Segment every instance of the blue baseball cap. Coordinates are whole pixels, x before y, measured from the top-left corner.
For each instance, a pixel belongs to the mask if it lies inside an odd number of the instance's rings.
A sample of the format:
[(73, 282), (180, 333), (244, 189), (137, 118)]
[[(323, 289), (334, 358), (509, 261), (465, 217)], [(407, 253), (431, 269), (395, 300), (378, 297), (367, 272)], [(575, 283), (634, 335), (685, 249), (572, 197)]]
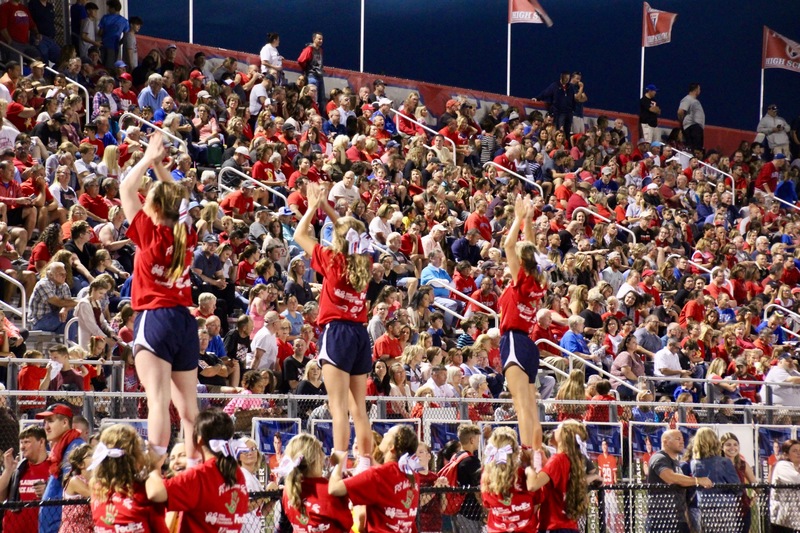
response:
[(119, 68), (126, 68), (127, 66), (127, 64), (123, 61), (119, 60), (114, 63), (114, 67)]
[(652, 84), (645, 86), (645, 91), (651, 91), (658, 92), (658, 88), (654, 85)]

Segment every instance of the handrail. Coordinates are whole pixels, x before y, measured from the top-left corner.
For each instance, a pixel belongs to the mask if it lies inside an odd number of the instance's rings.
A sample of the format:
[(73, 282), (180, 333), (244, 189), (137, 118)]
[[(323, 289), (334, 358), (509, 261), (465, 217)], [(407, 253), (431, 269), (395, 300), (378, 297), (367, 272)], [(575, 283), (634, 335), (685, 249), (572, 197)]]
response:
[(446, 313), (450, 314), (463, 321), (467, 319), (465, 315), (462, 315), (454, 311), (449, 309), (445, 306), (441, 304), (435, 302), (431, 305), (441, 310), (445, 313)]
[(796, 319), (800, 321), (800, 314), (797, 313), (781, 305), (774, 303), (770, 303), (764, 307), (763, 312), (763, 319), (767, 321), (767, 313), (769, 309), (776, 308), (781, 311), (785, 314), (791, 316)]
[(64, 338), (65, 342), (68, 346), (71, 345), (78, 345), (70, 341), (69, 332), (73, 325), (78, 325), (79, 321), (77, 317), (74, 317), (67, 322), (64, 329)]
[(11, 277), (1, 270), (0, 271), (0, 278), (8, 282), (17, 287), (20, 291), (20, 307), (17, 308), (1, 300), (0, 301), (0, 307), (6, 309), (13, 314), (20, 317), (23, 329), (27, 329), (27, 296), (25, 288), (23, 284), (17, 280)]
[(712, 271), (705, 267), (689, 259), (684, 256), (677, 254), (672, 254), (666, 257), (667, 261), (673, 258), (682, 258), (686, 259), (687, 263), (701, 270), (710, 275)]
[(220, 170), (218, 177), (218, 185), (220, 189), (223, 189), (229, 192), (233, 189), (222, 184), (222, 177), (227, 172), (231, 172), (237, 175), (244, 180), (253, 183), (257, 186), (283, 199), (284, 200), (284, 204), (288, 206), (288, 202), (287, 197), (275, 189), (249, 176), (233, 167), (225, 167)]
[[(434, 135), (439, 135), (439, 132), (420, 122), (415, 119), (403, 114), (402, 119), (413, 123), (421, 127), (425, 130)], [(444, 140), (450, 143), (453, 149), (453, 164), (457, 165), (457, 148), (455, 142), (451, 139), (443, 135)], [(396, 110), (390, 107), (390, 111), (395, 114), (395, 123), (399, 132), (400, 126), (399, 122), (402, 115)]]
[(785, 205), (786, 205), (795, 210), (800, 211), (800, 207), (775, 196), (774, 193), (769, 193), (767, 196)]
[(443, 279), (432, 279), (426, 283), (426, 285), (435, 286), (446, 289), (460, 296), (466, 300), (474, 304), (492, 316), (495, 322), (495, 327), (499, 327), (499, 317), (496, 312), (482, 303), (474, 299), (462, 292), (449, 285)]
[(578, 207), (573, 210), (573, 213), (578, 212), (584, 212), (587, 216), (592, 216), (600, 219), (608, 223), (613, 224), (619, 229), (629, 234), (633, 240), (633, 244), (637, 244), (637, 240), (636, 236), (634, 232), (628, 228), (605, 217), (596, 213), (585, 207)]
[[(86, 87), (75, 80), (68, 77), (64, 74), (48, 66), (46, 60), (44, 69), (57, 75), (62, 75), (70, 83), (75, 85), (85, 93), (85, 108), (87, 120), (85, 121), (89, 122), (90, 110), (90, 95)], [(20, 55), (20, 67), (24, 64), (23, 58), (27, 58), (30, 63), (40, 61), (30, 56), (4, 42), (0, 41), (0, 45), (1, 45), (14, 53)]]
[[(547, 339), (540, 339), (534, 342), (537, 346), (540, 344), (545, 344), (554, 348), (566, 354), (571, 358), (576, 358), (582, 362), (587, 367), (594, 369), (600, 374), (620, 383), (620, 385), (624, 386), (632, 390), (638, 394), (643, 391), (642, 390), (629, 383), (625, 380), (610, 373), (590, 362), (582, 358), (576, 354), (565, 349), (559, 345)], [(572, 366), (570, 361), (570, 367)]]
[(145, 124), (161, 132), (165, 136), (177, 142), (183, 149), (184, 153), (188, 153), (188, 144), (182, 139), (167, 131), (163, 128), (156, 125), (132, 113), (127, 112), (120, 116), (119, 121), (121, 123), (127, 118), (131, 118), (140, 123)]
[(534, 181), (499, 164), (492, 161), (487, 161), (483, 166), (484, 169), (489, 165), (493, 166), (518, 178), (536, 187), (539, 191), (541, 197), (544, 198), (544, 193), (542, 188), (539, 184)]
[[(698, 163), (702, 166), (710, 169), (716, 173), (721, 174), (731, 179), (731, 187), (732, 205), (736, 205), (735, 200), (735, 181), (734, 177), (730, 174), (710, 165), (702, 160), (698, 159)], [(680, 154), (691, 159), (695, 157), (695, 156), (691, 154), (677, 149), (672, 147), (673, 152)]]

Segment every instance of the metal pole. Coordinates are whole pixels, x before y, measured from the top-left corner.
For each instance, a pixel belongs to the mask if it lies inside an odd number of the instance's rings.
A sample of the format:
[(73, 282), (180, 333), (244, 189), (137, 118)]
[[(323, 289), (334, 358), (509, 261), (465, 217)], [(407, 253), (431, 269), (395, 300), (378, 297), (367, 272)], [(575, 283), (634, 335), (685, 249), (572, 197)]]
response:
[(762, 66), (761, 72), (760, 83), (760, 96), (759, 115), (758, 120), (760, 121), (763, 116), (764, 100), (765, 70)]
[(364, 71), (364, 62), (365, 40), (365, 0), (361, 0), (360, 27), (360, 72), (363, 73)]
[(511, 70), (511, 25), (509, 21), (507, 32), (507, 93), (506, 91), (507, 96), (510, 96)]
[(194, 43), (193, 38), (194, 12), (194, 0), (189, 0), (189, 43)]
[(639, 89), (638, 98), (641, 98), (644, 85), (645, 65), (645, 48), (643, 45), (641, 48), (641, 55), (640, 78), (640, 84)]

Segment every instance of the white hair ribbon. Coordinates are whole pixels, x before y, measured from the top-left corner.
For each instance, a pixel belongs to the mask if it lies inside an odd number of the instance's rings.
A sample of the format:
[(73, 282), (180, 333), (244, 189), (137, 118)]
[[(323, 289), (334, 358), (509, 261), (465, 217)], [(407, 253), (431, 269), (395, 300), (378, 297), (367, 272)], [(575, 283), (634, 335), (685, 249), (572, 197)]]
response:
[(242, 439), (237, 439), (223, 440), (213, 439), (209, 441), (209, 447), (213, 452), (222, 454), (223, 456), (237, 458), (239, 454), (247, 450), (246, 442)]
[(191, 216), (189, 214), (189, 207), (190, 203), (188, 199), (185, 198), (181, 200), (181, 204), (179, 210), (179, 221), (184, 223), (190, 228), (192, 227), (193, 223)]
[(284, 455), (278, 467), (273, 471), (280, 477), (286, 477), (292, 471), (298, 467), (304, 458), (302, 454), (293, 459), (291, 457)]
[(96, 469), (107, 457), (118, 458), (125, 455), (125, 451), (118, 448), (109, 448), (103, 443), (99, 441), (94, 451), (92, 457), (92, 461), (88, 469), (90, 471)]
[(360, 254), (371, 253), (373, 250), (371, 236), (366, 232), (359, 234), (355, 229), (350, 228), (346, 234), (345, 237), (348, 243), (348, 253), (352, 255), (355, 254)]
[(488, 444), (484, 450), (484, 465), (490, 462), (494, 462), (497, 464), (507, 464), (508, 458), (513, 452), (512, 445), (506, 445), (500, 448), (496, 448), (494, 445)]
[(581, 453), (585, 456), (588, 456), (588, 448), (587, 443), (584, 442), (579, 435), (576, 435), (575, 438), (578, 445)]
[(412, 455), (406, 453), (401, 456), (398, 462), (398, 465), (401, 471), (408, 475), (412, 475), (422, 470), (422, 466), (416, 454)]

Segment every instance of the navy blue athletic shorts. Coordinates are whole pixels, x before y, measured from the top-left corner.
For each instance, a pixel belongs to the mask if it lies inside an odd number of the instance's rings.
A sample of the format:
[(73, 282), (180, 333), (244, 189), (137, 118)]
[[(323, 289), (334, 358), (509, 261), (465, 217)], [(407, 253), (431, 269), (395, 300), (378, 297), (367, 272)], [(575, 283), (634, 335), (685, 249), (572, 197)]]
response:
[(526, 333), (516, 330), (509, 330), (502, 335), (500, 343), (500, 351), (503, 371), (505, 371), (509, 366), (514, 365), (519, 367), (529, 376), (529, 383), (534, 384), (538, 373), (540, 356), (539, 349)]
[(359, 323), (340, 320), (336, 320), (326, 324), (319, 342), (319, 361), (321, 365), (330, 364), (351, 375), (361, 375), (368, 374), (372, 367), (372, 353), (370, 340), (365, 326)]
[(183, 371), (196, 370), (198, 366), (199, 354), (199, 342), (197, 321), (195, 317), (191, 315), (186, 307), (178, 306), (140, 312), (135, 319), (134, 332), (134, 357), (140, 349), (145, 349), (171, 364), (173, 371)]

